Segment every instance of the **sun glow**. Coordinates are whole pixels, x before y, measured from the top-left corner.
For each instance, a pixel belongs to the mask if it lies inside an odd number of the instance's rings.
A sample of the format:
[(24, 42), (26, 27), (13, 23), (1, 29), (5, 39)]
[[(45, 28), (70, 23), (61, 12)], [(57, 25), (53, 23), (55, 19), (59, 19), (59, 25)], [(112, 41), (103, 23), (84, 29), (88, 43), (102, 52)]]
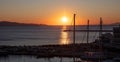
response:
[(64, 22), (64, 23), (68, 21), (68, 19), (65, 15), (63, 18), (62, 16), (62, 22)]

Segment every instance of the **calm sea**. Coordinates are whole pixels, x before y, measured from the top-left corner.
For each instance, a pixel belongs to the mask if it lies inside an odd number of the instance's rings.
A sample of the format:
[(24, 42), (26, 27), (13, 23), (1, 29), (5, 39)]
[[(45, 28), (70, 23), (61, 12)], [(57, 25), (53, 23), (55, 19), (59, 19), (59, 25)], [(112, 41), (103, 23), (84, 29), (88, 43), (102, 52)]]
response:
[[(72, 37), (73, 39), (73, 33), (71, 32), (65, 32), (62, 30), (71, 29), (72, 29), (72, 27), (60, 26), (3, 26), (5, 27), (1, 26), (0, 29), (0, 45), (11, 45), (15, 46), (24, 45), (41, 45), (56, 44), (69, 44), (73, 42), (72, 39), (73, 41)], [(36, 59), (35, 57), (27, 56), (10, 56), (8, 57), (2, 57), (0, 58), (0, 62), (58, 62), (62, 59), (60, 58), (51, 58), (53, 59), (48, 58)], [(86, 41), (86, 32), (76, 32), (76, 43), (85, 43)], [(93, 42), (98, 36), (99, 33), (97, 32), (90, 32), (89, 41), (89, 42)], [(110, 30), (111, 30), (113, 26), (104, 26), (103, 29)], [(63, 62), (68, 62), (72, 60), (71, 58), (63, 58)], [(76, 29), (86, 29), (86, 26), (77, 26)], [(90, 29), (99, 29), (99, 27), (97, 26), (90, 26)]]

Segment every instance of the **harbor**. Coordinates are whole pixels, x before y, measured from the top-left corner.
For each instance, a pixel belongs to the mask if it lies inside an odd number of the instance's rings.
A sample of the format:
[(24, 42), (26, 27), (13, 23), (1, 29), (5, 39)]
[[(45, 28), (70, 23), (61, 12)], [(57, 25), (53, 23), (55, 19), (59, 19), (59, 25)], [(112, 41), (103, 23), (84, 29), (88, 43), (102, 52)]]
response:
[[(36, 46), (0, 46), (0, 54), (1, 52), (0, 56), (15, 55), (31, 55), (35, 56), (39, 58), (50, 57), (74, 57), (72, 56), (79, 57), (80, 58), (83, 54), (84, 53), (87, 51), (96, 52), (100, 51), (99, 50), (98, 48), (100, 47), (94, 44), (74, 44), (76, 45), (71, 44), (69, 45), (50, 45)], [(110, 47), (104, 47), (103, 49), (106, 51), (110, 51), (105, 53), (110, 53), (110, 52), (114, 54), (116, 54), (120, 52), (120, 47), (119, 49), (112, 47), (115, 49), (110, 49)], [(112, 54), (111, 56), (113, 56)]]
[[(87, 43), (76, 43), (75, 40), (76, 31), (75, 28), (75, 13), (74, 16), (74, 24), (72, 32), (73, 30), (73, 43), (69, 44), (61, 44), (63, 45), (57, 44), (47, 45), (31, 46), (11, 46), (1, 45), (0, 48), (0, 57), (2, 57), (12, 55), (22, 55), (35, 56), (37, 58), (45, 58), (62, 57), (79, 58), (83, 59), (81, 60), (86, 60), (99, 61), (99, 60), (101, 61), (111, 59), (113, 59), (120, 56), (119, 54), (120, 50), (120, 42), (119, 44), (120, 39), (119, 36), (120, 38), (119, 32), (120, 34), (120, 26), (116, 27), (113, 27), (113, 30), (102, 30), (103, 26), (102, 28), (102, 20), (100, 17), (100, 30), (92, 30), (94, 31), (98, 31), (100, 36), (99, 37), (98, 39), (94, 39), (96, 40), (92, 42), (89, 42), (89, 31), (93, 31), (91, 30), (89, 30), (89, 19), (88, 21), (87, 30), (82, 30), (86, 32), (87, 32)], [(103, 31), (108, 32), (113, 32), (113, 34), (109, 33), (106, 33), (102, 34)]]
[(120, 62), (120, 6), (120, 0), (0, 0), (0, 62)]

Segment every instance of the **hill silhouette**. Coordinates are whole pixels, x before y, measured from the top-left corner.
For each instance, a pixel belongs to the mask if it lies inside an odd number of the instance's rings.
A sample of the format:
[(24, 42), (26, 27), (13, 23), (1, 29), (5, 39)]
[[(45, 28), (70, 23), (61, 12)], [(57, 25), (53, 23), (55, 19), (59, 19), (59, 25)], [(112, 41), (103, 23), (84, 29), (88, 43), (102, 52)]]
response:
[(117, 23), (113, 23), (110, 25), (120, 25), (120, 22), (115, 22)]
[[(47, 26), (49, 25), (42, 24), (38, 24), (26, 23), (22, 23), (14, 22), (4, 21), (0, 21), (0, 26)], [(117, 23), (105, 24), (103, 25), (120, 25), (120, 22), (115, 22)], [(97, 26), (95, 25), (90, 25), (93, 26)], [(78, 25), (78, 26), (82, 26), (82, 25)], [(85, 25), (83, 25), (83, 26), (87, 26)], [(68, 26), (69, 26), (69, 25), (68, 24)]]
[(24, 23), (12, 22), (5, 21), (1, 21), (0, 24), (0, 26), (47, 26), (43, 24), (32, 24)]

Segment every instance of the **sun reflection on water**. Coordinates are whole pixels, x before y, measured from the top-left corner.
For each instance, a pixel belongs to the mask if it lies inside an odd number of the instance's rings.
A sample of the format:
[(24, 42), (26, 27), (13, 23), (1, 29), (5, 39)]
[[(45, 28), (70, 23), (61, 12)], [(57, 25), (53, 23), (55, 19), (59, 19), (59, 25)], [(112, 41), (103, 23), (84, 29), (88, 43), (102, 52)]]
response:
[(64, 25), (61, 32), (61, 36), (59, 37), (61, 37), (60, 42), (60, 44), (69, 44), (70, 42), (69, 35), (68, 37), (68, 32), (66, 32), (62, 31), (67, 29), (66, 25), (65, 27)]

